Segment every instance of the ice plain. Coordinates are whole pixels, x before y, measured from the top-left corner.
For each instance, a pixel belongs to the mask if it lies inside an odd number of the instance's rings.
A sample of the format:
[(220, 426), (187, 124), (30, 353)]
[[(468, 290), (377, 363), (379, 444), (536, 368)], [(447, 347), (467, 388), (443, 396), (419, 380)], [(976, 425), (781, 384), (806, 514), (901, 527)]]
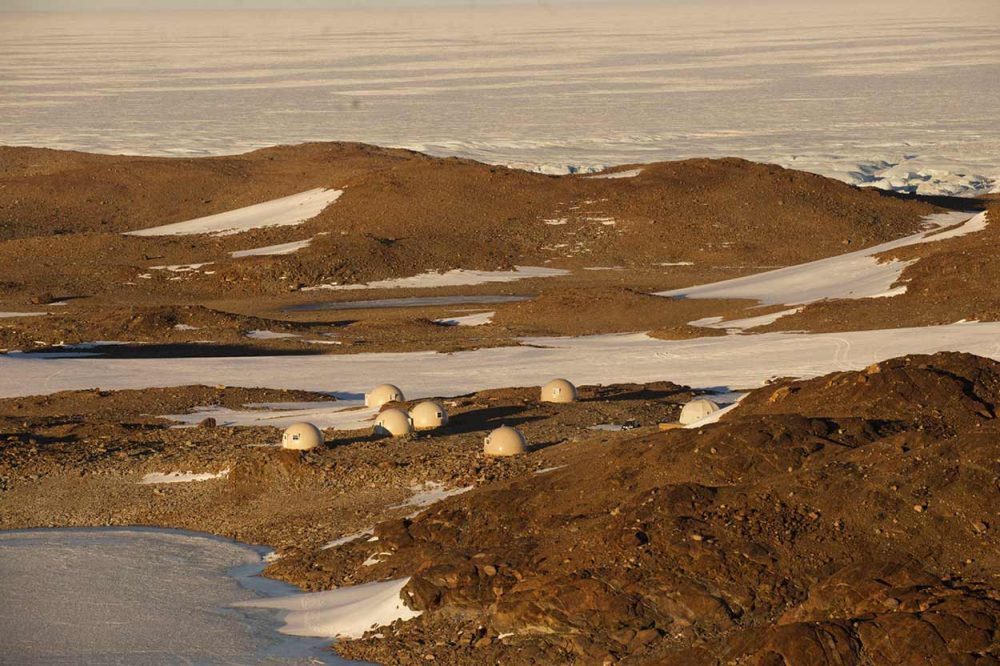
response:
[(0, 135), (2, 143), (118, 153), (185, 156), (236, 153), (270, 145), (317, 140), (347, 140), (410, 148), (557, 173), (597, 170), (605, 166), (689, 157), (738, 156), (808, 170), (860, 184), (906, 192), (965, 194), (998, 188), (1000, 131), (995, 121), (1000, 95), (994, 83), (1000, 76), (1000, 6), (991, 0), (802, 3), (733, 3), (712, 0), (702, 3), (637, 3), (389, 10), (200, 13), (160, 13), (155, 22), (140, 14), (9, 13), (0, 24)]

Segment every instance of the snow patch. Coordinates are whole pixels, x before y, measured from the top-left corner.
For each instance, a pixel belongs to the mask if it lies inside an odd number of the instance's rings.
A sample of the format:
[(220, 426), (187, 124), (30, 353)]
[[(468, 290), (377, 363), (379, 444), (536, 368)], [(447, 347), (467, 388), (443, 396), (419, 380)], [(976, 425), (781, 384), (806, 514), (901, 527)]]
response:
[(342, 536), (327, 543), (320, 547), (321, 550), (325, 550), (338, 547), (358, 540), (366, 536), (370, 536), (373, 528), (367, 528), (367, 529), (354, 533)]
[(142, 485), (167, 484), (197, 482), (226, 478), (231, 470), (227, 468), (215, 473), (174, 472), (166, 473), (147, 473), (138, 484)]
[(266, 599), (261, 599), (238, 602), (232, 605), (239, 607), (271, 608), (287, 611), (281, 633), (299, 636), (360, 638), (367, 632), (393, 623), (398, 620), (406, 621), (418, 617), (421, 613), (406, 606), (401, 596), (402, 590), (410, 579), (406, 577), (398, 579), (352, 586), (333, 590)]
[(853, 252), (793, 266), (714, 283), (661, 292), (655, 295), (678, 298), (746, 299), (756, 300), (765, 305), (803, 305), (826, 299), (851, 299), (889, 297), (902, 293), (905, 287), (894, 287), (904, 270), (913, 261), (880, 260), (876, 255), (907, 246), (943, 240), (983, 230), (986, 223), (986, 212), (970, 217), (969, 213), (951, 213), (929, 216), (926, 221), (933, 224), (951, 223), (944, 231), (927, 231)]
[(725, 320), (719, 316), (705, 318), (688, 322), (691, 326), (708, 328), (723, 329), (730, 331), (740, 331), (770, 324), (785, 316), (791, 315), (801, 311), (802, 307), (796, 307), (758, 316), (729, 320)]
[(371, 420), (379, 410), (365, 407), (362, 400), (339, 400), (332, 401), (273, 403), (266, 403), (246, 405), (247, 409), (236, 410), (220, 406), (199, 407), (186, 414), (167, 415), (162, 417), (186, 425), (194, 425), (209, 417), (214, 418), (219, 426), (226, 427), (253, 426), (269, 426), (283, 429), (297, 422), (309, 422), (322, 429), (353, 430), (371, 427)]
[(194, 272), (203, 267), (211, 264), (214, 262), (206, 262), (202, 263), (198, 263), (174, 265), (168, 265), (152, 266), (148, 268), (151, 270), (163, 270), (175, 273), (185, 273)]
[(265, 330), (259, 330), (250, 330), (245, 336), (247, 338), (259, 340), (269, 340), (295, 338), (300, 337), (298, 334)]
[(254, 256), (267, 256), (286, 255), (294, 253), (309, 246), (314, 238), (312, 238), (302, 240), (245, 250), (230, 252), (231, 258), (242, 258)]
[(473, 314), (439, 319), (435, 319), (434, 322), (441, 325), (450, 326), (479, 326), (491, 324), (496, 311), (489, 311)]
[(387, 507), (391, 509), (413, 507), (418, 507), (423, 508), (432, 505), (449, 497), (465, 493), (473, 489), (474, 486), (461, 487), (455, 488), (445, 488), (444, 485), (438, 482), (428, 482), (420, 486), (415, 486), (410, 489), (416, 493), (403, 503)]
[(620, 179), (633, 178), (641, 174), (643, 170), (641, 167), (628, 170), (603, 173), (585, 176), (587, 179)]
[(326, 207), (334, 202), (343, 194), (343, 190), (316, 188), (301, 193), (213, 215), (161, 226), (128, 232), (124, 235), (143, 236), (157, 236), (207, 234), (218, 236), (230, 235), (258, 228), (298, 225), (320, 214)]

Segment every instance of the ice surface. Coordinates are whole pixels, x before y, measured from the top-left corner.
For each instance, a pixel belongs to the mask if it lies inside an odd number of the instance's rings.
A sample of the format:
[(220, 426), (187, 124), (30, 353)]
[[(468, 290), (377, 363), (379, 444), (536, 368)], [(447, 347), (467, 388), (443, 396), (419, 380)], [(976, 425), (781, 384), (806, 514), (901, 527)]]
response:
[[(195, 234), (229, 235), (257, 228), (298, 225), (316, 216), (341, 196), (342, 190), (317, 188), (301, 193), (209, 216), (186, 221), (129, 232), (125, 235), (146, 236), (188, 235)], [(161, 266), (156, 268), (175, 271), (182, 270), (193, 270), (206, 264), (193, 264), (188, 266)]]
[(346, 140), (400, 146), (559, 173), (591, 171), (614, 165), (699, 156), (739, 156), (822, 173), (851, 182), (905, 191), (964, 193), (997, 188), (1000, 171), (1000, 88), (989, 83), (1000, 79), (1000, 20), (996, 0), (904, 0), (816, 2), (624, 2), (609, 3), (530, 3), (516, 8), (467, 3), (463, 8), (203, 13), (8, 13), (0, 24), (0, 128), (4, 143), (123, 153), (186, 156), (243, 152), (263, 146), (317, 140)]
[(362, 400), (338, 400), (338, 401), (294, 403), (274, 403), (263, 405), (247, 405), (247, 409), (237, 410), (216, 405), (198, 408), (187, 414), (166, 415), (165, 418), (185, 424), (194, 425), (209, 417), (214, 418), (219, 426), (270, 426), (280, 428), (285, 428), (295, 423), (308, 422), (322, 429), (331, 428), (345, 430), (368, 428), (372, 426), (372, 420), (379, 410), (366, 407)]
[(667, 380), (698, 387), (753, 388), (776, 376), (809, 377), (840, 370), (860, 369), (881, 360), (906, 354), (963, 351), (1000, 359), (1000, 322), (993, 322), (824, 334), (775, 333), (680, 340), (659, 340), (644, 334), (604, 335), (573, 338), (527, 338), (522, 346), (447, 353), (421, 352), (307, 356), (199, 358), (34, 358), (29, 355), (0, 355), (0, 398), (100, 387), (105, 390), (198, 384), (283, 388), (363, 394), (376, 380), (397, 383), (409, 398), (458, 395), (489, 388), (541, 385), (555, 375), (570, 377), (576, 384), (602, 384)]
[[(920, 233), (857, 251), (780, 269), (729, 280), (656, 293), (660, 296), (687, 298), (752, 299), (766, 305), (802, 305), (826, 299), (848, 299), (886, 297), (905, 292), (905, 285), (893, 287), (911, 261), (879, 260), (876, 255), (906, 246), (943, 240), (982, 230), (986, 223), (986, 212), (975, 215), (964, 213), (949, 213), (930, 216), (925, 221), (947, 228)], [(762, 325), (754, 319), (768, 324), (767, 315), (750, 319), (750, 325)], [(731, 321), (718, 326), (730, 328)]]
[(232, 608), (234, 603), (282, 595), (301, 596), (290, 586), (254, 576), (262, 568), (261, 549), (216, 537), (178, 531), (137, 528), (0, 531), (0, 664), (85, 664), (95, 666), (196, 664), (200, 666), (346, 664), (326, 648), (329, 642), (287, 637), (277, 633), (281, 619), (271, 612)]
[(398, 307), (423, 307), (474, 304), (491, 304), (517, 302), (531, 300), (531, 296), (505, 295), (471, 295), (463, 296), (413, 297), (336, 302), (309, 303), (288, 308), (289, 312), (300, 311), (333, 310), (397, 308)]
[(511, 271), (485, 271), (462, 269), (456, 269), (444, 272), (430, 272), (403, 278), (395, 278), (361, 284), (353, 284), (343, 285), (327, 284), (304, 288), (303, 291), (320, 289), (331, 290), (352, 290), (410, 288), (433, 288), (475, 285), (498, 282), (509, 282), (526, 279), (564, 276), (571, 272), (567, 270), (527, 266), (517, 266)]
[(401, 578), (393, 580), (357, 585), (333, 590), (268, 599), (261, 599), (239, 602), (236, 606), (280, 609), (288, 611), (282, 633), (301, 636), (360, 638), (366, 631), (390, 624), (397, 620), (409, 620), (422, 614), (405, 606), (401, 597), (402, 590), (410, 578)]

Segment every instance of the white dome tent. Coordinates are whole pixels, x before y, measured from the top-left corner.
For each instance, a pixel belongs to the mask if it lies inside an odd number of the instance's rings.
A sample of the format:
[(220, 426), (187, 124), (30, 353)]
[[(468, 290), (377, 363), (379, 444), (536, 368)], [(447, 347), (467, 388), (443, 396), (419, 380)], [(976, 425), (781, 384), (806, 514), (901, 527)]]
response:
[(434, 400), (427, 400), (419, 403), (410, 410), (410, 418), (415, 430), (432, 430), (443, 426), (447, 424), (449, 419), (448, 412), (442, 404)]
[(409, 415), (404, 411), (399, 409), (391, 408), (383, 411), (376, 417), (374, 428), (374, 433), (378, 435), (397, 437), (405, 436), (413, 433), (413, 425)]
[(297, 423), (288, 427), (282, 435), (281, 448), (296, 450), (310, 450), (323, 445), (324, 441), (322, 432), (314, 425), (310, 423)]
[(504, 425), (492, 431), (484, 440), (484, 454), (488, 456), (497, 457), (513, 456), (525, 453), (527, 449), (527, 441), (523, 434), (516, 428)]
[(696, 422), (720, 410), (719, 405), (712, 400), (705, 398), (697, 398), (687, 403), (682, 409), (679, 419), (679, 423), (686, 426)]
[(381, 384), (365, 395), (365, 406), (378, 408), (390, 402), (401, 402), (405, 401), (404, 395), (400, 388), (392, 384)]

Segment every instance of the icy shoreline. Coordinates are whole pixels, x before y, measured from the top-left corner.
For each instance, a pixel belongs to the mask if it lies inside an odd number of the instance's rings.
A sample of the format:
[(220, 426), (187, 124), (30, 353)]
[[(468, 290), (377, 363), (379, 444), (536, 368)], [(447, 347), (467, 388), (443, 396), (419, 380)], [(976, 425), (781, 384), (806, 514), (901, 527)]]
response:
[(197, 663), (207, 666), (237, 663), (255, 666), (339, 666), (356, 663), (340, 659), (328, 647), (331, 641), (289, 637), (278, 633), (283, 617), (272, 611), (233, 609), (245, 602), (308, 597), (290, 585), (261, 577), (266, 549), (202, 533), (163, 528), (70, 528), (0, 531), (0, 578), (4, 582), (0, 610), (0, 654), (16, 663), (83, 662), (98, 666), (139, 662), (156, 666), (180, 663)]

